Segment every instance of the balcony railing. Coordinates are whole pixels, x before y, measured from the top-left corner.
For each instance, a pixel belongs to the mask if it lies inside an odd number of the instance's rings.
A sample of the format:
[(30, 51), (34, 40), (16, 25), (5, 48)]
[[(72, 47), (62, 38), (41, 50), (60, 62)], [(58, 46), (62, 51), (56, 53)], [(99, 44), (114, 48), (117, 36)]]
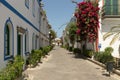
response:
[(102, 9), (102, 18), (120, 18), (120, 4), (119, 6), (117, 5), (104, 5)]

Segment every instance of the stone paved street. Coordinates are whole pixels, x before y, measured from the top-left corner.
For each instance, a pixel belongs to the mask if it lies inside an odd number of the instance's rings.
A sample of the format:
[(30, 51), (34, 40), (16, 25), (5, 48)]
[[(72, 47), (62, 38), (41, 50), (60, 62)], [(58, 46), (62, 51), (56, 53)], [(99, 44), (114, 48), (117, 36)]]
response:
[(31, 80), (120, 80), (120, 78), (114, 74), (113, 73), (111, 77), (109, 77), (106, 75), (107, 73), (105, 70), (95, 64), (90, 62), (90, 61), (80, 58), (74, 58), (74, 55), (72, 54), (68, 54), (71, 52), (69, 52), (64, 49), (59, 47), (55, 47), (50, 53), (50, 55), (46, 60), (45, 58), (44, 62), (35, 68), (28, 69), (25, 71), (28, 75), (30, 79)]

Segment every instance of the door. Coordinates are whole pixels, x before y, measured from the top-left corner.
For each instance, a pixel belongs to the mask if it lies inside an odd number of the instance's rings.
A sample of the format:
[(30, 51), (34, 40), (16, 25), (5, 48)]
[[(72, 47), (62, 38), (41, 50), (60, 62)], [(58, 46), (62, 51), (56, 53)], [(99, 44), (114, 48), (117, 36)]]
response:
[(22, 45), (21, 41), (21, 37), (22, 37), (19, 33), (17, 36), (17, 55), (21, 55), (22, 50), (21, 49), (21, 43)]

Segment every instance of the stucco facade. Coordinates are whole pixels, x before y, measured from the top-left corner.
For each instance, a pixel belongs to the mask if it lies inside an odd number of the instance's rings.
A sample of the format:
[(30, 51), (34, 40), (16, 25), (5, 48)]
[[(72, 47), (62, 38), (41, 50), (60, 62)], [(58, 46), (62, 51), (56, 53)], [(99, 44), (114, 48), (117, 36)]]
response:
[[(115, 3), (117, 4), (112, 4), (112, 6), (114, 6), (118, 5), (118, 9), (117, 7), (116, 10), (112, 12), (114, 13), (112, 14), (113, 13), (109, 14), (105, 11), (105, 7), (107, 7), (104, 0), (99, 0), (100, 14), (101, 15), (99, 21), (100, 21), (99, 36), (99, 43), (98, 43), (100, 47), (99, 50), (102, 51), (107, 47), (109, 47), (109, 46), (113, 48), (114, 50), (112, 54), (113, 56), (119, 58), (120, 56), (120, 51), (119, 53), (120, 49), (120, 45), (119, 47), (120, 43), (120, 41), (118, 38), (116, 41), (113, 45), (110, 45), (110, 41), (112, 40), (113, 36), (108, 37), (106, 40), (103, 40), (103, 35), (108, 32), (109, 32), (112, 27), (117, 26), (120, 24), (120, 19), (119, 14), (120, 16), (119, 11), (119, 7), (120, 1), (118, 0), (119, 1)], [(110, 1), (117, 1), (115, 0), (111, 0), (108, 2), (106, 3), (110, 3)], [(111, 7), (109, 11), (112, 11), (112, 7)], [(116, 12), (114, 12), (117, 11), (117, 15)], [(105, 0), (107, 1), (109, 0)]]
[(47, 17), (45, 12), (41, 7), (40, 12), (41, 16), (40, 21), (41, 21), (40, 28), (40, 47), (43, 47), (49, 45), (49, 32), (51, 28), (51, 26), (48, 22)]
[(104, 41), (103, 36), (108, 32), (109, 32), (112, 27), (117, 26), (120, 24), (120, 1), (118, 0), (83, 0), (85, 1), (89, 1), (98, 3), (98, 7), (100, 8), (99, 13), (100, 17), (99, 15), (99, 23), (100, 27), (98, 29), (98, 46), (96, 47), (100, 48), (97, 50), (101, 51), (105, 51), (103, 50), (107, 47), (112, 47), (114, 50), (112, 54), (114, 57), (119, 58), (120, 58), (120, 42), (119, 38), (116, 40), (114, 44), (110, 45), (111, 40), (112, 40), (114, 35), (109, 37), (105, 40)]
[[(49, 28), (42, 28), (45, 26), (40, 24), (44, 23), (41, 21), (42, 15), (40, 13), (41, 8), (40, 4), (40, 0), (0, 0), (0, 11), (1, 9), (0, 16), (0, 28), (1, 26), (0, 33), (1, 31), (0, 38), (0, 53), (0, 68), (4, 68), (5, 67), (7, 62), (14, 57), (14, 56), (19, 55), (23, 56), (25, 59), (26, 55), (25, 54), (29, 52), (31, 52), (32, 49), (39, 49), (42, 42), (40, 42), (41, 36), (40, 37), (41, 33), (40, 34), (41, 29), (44, 31), (48, 32)], [(45, 39), (45, 41), (43, 45), (48, 45), (48, 39)], [(47, 33), (43, 35), (46, 36), (47, 36)], [(44, 21), (47, 21), (47, 17), (46, 20)], [(41, 32), (44, 33), (46, 33), (45, 32)]]

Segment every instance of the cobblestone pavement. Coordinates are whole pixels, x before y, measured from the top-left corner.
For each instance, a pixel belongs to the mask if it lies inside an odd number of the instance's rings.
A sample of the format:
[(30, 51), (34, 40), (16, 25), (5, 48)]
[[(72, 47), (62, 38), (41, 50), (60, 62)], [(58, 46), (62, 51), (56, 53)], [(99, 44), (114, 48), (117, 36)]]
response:
[(80, 58), (74, 58), (74, 55), (62, 48), (58, 47), (56, 47), (50, 52), (50, 56), (46, 59), (44, 59), (44, 62), (35, 68), (31, 68), (30, 70), (30, 68), (25, 71), (25, 73), (27, 73), (29, 77), (29, 80), (120, 80), (120, 77), (114, 74), (113, 73), (111, 77), (108, 77), (107, 75), (108, 73), (102, 68), (95, 64), (90, 62), (87, 60)]

